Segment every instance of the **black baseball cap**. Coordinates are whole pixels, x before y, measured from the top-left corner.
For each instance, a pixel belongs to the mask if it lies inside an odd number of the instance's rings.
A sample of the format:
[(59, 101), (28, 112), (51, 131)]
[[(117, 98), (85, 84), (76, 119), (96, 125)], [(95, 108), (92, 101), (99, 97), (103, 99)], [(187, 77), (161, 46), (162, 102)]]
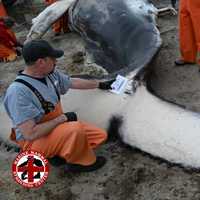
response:
[(24, 44), (22, 51), (22, 55), (26, 63), (32, 63), (36, 61), (40, 58), (50, 57), (57, 58), (61, 57), (64, 55), (64, 51), (62, 50), (54, 49), (47, 41), (43, 40), (31, 40)]

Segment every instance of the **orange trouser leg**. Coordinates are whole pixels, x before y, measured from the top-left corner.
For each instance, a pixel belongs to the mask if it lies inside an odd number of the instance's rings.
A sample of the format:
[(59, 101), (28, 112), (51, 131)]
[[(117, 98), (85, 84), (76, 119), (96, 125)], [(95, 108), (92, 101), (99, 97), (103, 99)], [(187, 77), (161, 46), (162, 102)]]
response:
[(103, 130), (94, 126), (95, 125), (88, 124), (90, 123), (81, 122), (82, 124), (83, 129), (85, 130), (85, 135), (86, 133), (87, 137), (90, 147), (94, 149), (98, 147), (101, 144), (106, 141), (107, 137), (107, 133)]
[(30, 149), (41, 152), (45, 157), (52, 157), (56, 155), (64, 158), (67, 162), (85, 165), (89, 165), (95, 162), (96, 158), (93, 148), (97, 147), (100, 144), (105, 141), (106, 137), (106, 133), (102, 130), (86, 123), (77, 121), (79, 122), (67, 122), (60, 125), (53, 130), (49, 135), (36, 140), (35, 139), (30, 146), (30, 142), (25, 142), (22, 148), (24, 150)]
[(2, 17), (3, 16), (7, 16), (7, 13), (4, 7), (3, 3), (0, 2), (0, 16)]
[(69, 31), (68, 26), (68, 12), (65, 12), (67, 13), (63, 13), (65, 14), (57, 20), (53, 25), (53, 31), (56, 33), (60, 33), (63, 29), (64, 34), (65, 33)]
[(3, 62), (11, 61), (15, 60), (17, 56), (16, 51), (7, 47), (2, 44), (0, 44), (0, 61), (5, 61)]
[(197, 49), (195, 39), (194, 29), (193, 26), (190, 13), (188, 9), (188, 2), (191, 0), (180, 0), (179, 20), (179, 31), (180, 45), (180, 49), (181, 55), (183, 60), (189, 62), (195, 62), (196, 60)]
[(62, 19), (61, 18), (59, 19), (54, 23), (52, 27), (54, 32), (56, 33), (60, 33), (62, 30)]
[[(53, 31), (56, 33), (57, 33), (61, 32), (62, 28), (62, 20), (60, 19), (58, 19), (52, 26)], [(50, 5), (58, 1), (56, 0), (49, 0), (48, 3), (48, 5)]]
[[(197, 51), (200, 55), (200, 0), (187, 0), (189, 1), (188, 5), (189, 3), (189, 9), (191, 16), (192, 22), (194, 29), (195, 40), (197, 49)], [(198, 55), (198, 59), (197, 61), (199, 65), (200, 63), (200, 58)]]

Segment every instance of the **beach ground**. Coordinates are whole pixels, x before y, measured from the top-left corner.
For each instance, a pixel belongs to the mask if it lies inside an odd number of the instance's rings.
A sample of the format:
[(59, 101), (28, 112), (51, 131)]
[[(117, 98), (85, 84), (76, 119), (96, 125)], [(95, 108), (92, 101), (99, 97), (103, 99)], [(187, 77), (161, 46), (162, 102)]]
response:
[[(119, 141), (104, 144), (97, 152), (97, 154), (106, 156), (107, 162), (103, 168), (95, 172), (78, 174), (64, 173), (63, 167), (55, 167), (51, 166), (49, 177), (47, 181), (42, 188), (36, 189), (25, 189), (13, 181), (11, 173), (11, 165), (16, 153), (12, 152), (7, 152), (3, 145), (0, 146), (0, 200), (26, 200), (30, 199), (51, 200), (127, 200), (200, 200), (200, 173), (193, 171), (187, 171), (177, 166), (172, 166), (164, 162), (154, 159), (147, 155), (121, 145)], [(174, 60), (179, 56), (177, 16), (171, 15), (166, 15), (158, 18), (158, 26), (161, 33), (163, 44), (157, 56), (151, 64), (154, 70), (151, 79), (151, 84), (155, 91), (164, 98), (183, 105), (192, 110), (200, 112), (200, 74), (196, 65), (177, 67), (174, 66)], [(59, 60), (59, 67), (62, 71), (72, 73), (77, 73), (76, 69), (72, 67), (76, 64), (84, 72), (81, 61), (75, 63), (74, 56), (79, 52), (84, 52), (84, 44), (80, 37), (74, 33), (70, 33), (54, 38), (50, 31), (44, 38), (48, 40), (55, 46), (65, 50), (65, 57)], [(15, 77), (18, 71), (23, 68), (24, 64), (22, 59), (18, 58), (15, 62), (0, 64), (0, 92), (2, 97), (8, 86)], [(25, 27), (16, 34), (20, 39), (24, 39), (28, 31)], [(155, 6), (160, 7), (168, 5), (169, 1), (165, 0), (161, 1), (154, 0)]]

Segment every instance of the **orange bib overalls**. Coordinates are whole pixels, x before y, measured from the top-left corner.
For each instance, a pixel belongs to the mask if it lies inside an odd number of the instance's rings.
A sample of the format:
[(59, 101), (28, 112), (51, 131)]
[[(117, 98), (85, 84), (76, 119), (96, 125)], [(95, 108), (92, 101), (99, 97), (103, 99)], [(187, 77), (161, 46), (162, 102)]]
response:
[[(79, 164), (84, 165), (88, 165), (92, 164), (96, 161), (96, 157), (94, 153), (94, 149), (104, 142), (107, 138), (107, 133), (103, 130), (92, 125), (81, 121), (76, 121), (72, 122), (66, 122), (59, 125), (55, 128), (47, 135), (33, 141), (22, 140), (16, 141), (14, 129), (11, 134), (11, 140), (15, 141), (21, 148), (23, 150), (34, 150), (42, 153), (46, 158), (50, 158), (56, 155), (61, 157), (65, 159), (69, 163)], [(53, 111), (47, 114), (42, 118), (41, 123), (52, 119), (62, 114), (63, 113), (62, 108), (60, 103), (58, 103)]]
[(197, 61), (197, 52), (199, 52), (200, 54), (200, 0), (180, 0), (179, 19), (179, 27), (180, 49), (181, 55), (183, 60), (187, 62), (196, 62), (200, 65), (200, 59), (199, 57)]

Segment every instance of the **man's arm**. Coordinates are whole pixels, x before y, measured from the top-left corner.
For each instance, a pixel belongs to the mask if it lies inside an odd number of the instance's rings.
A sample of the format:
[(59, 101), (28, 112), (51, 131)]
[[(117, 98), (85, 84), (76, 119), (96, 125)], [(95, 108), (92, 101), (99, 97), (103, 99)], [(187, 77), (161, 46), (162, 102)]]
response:
[(71, 88), (74, 89), (93, 89), (98, 88), (103, 90), (107, 90), (112, 89), (111, 87), (112, 83), (116, 80), (114, 79), (110, 80), (101, 82), (100, 81), (92, 80), (88, 80), (76, 78), (71, 78)]
[(34, 140), (46, 135), (48, 135), (55, 127), (64, 122), (67, 121), (67, 117), (63, 114), (58, 117), (43, 123), (37, 124), (33, 121), (35, 120), (28, 120), (23, 123), (19, 125), (18, 126), (18, 127), (20, 131), (23, 135), (26, 140)]
[(99, 82), (95, 80), (88, 80), (77, 78), (71, 78), (71, 83), (72, 81), (71, 86), (71, 88), (74, 89), (94, 89), (99, 87)]

